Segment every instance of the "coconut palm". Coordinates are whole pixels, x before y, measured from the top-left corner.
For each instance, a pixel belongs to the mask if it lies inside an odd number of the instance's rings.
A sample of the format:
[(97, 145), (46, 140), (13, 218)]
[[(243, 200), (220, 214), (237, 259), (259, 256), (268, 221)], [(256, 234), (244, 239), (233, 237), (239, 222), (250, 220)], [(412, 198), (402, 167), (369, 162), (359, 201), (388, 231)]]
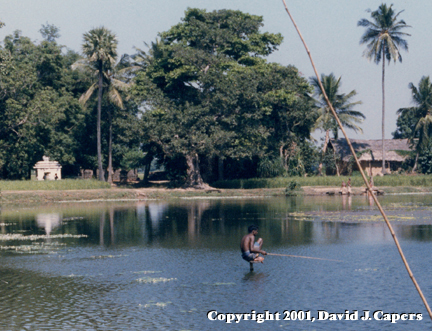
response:
[(378, 64), (382, 61), (382, 152), (383, 156), (382, 163), (382, 173), (385, 174), (385, 147), (384, 145), (385, 131), (385, 59), (390, 63), (391, 60), (402, 62), (402, 58), (399, 49), (408, 50), (408, 43), (401, 37), (410, 35), (401, 31), (403, 29), (409, 27), (403, 20), (398, 20), (398, 17), (403, 11), (395, 13), (391, 5), (381, 4), (376, 11), (367, 10), (371, 15), (372, 20), (362, 19), (358, 21), (358, 26), (366, 27), (366, 31), (361, 38), (360, 43), (368, 45), (363, 55)]
[[(123, 99), (121, 93), (127, 91), (130, 86), (128, 82), (130, 78), (130, 68), (127, 59), (127, 55), (122, 57), (119, 63), (103, 72), (102, 87), (103, 93), (106, 97), (108, 106), (106, 107), (109, 131), (108, 138), (108, 182), (112, 183), (112, 176), (113, 172), (112, 163), (112, 124), (116, 107), (124, 109)], [(99, 70), (93, 63), (85, 59), (76, 62), (73, 67), (92, 73), (98, 79), (90, 87), (80, 98), (79, 100), (81, 104), (85, 105), (97, 88), (99, 92)]]
[(405, 108), (398, 110), (399, 115), (403, 115), (403, 113), (407, 113), (408, 116), (414, 119), (415, 125), (410, 138), (411, 143), (415, 145), (416, 155), (415, 163), (413, 169), (414, 172), (417, 167), (418, 159), (420, 152), (429, 145), (432, 132), (432, 84), (429, 77), (422, 76), (418, 88), (412, 83), (409, 84), (409, 88), (411, 89), (412, 97), (415, 107)]
[(82, 46), (83, 53), (87, 59), (88, 62), (96, 71), (98, 83), (92, 85), (86, 93), (81, 97), (81, 101), (87, 100), (93, 93), (96, 88), (98, 89), (97, 124), (97, 153), (99, 176), (99, 180), (104, 181), (101, 146), (101, 113), (103, 89), (103, 81), (105, 73), (114, 66), (117, 58), (117, 46), (118, 42), (115, 35), (109, 30), (104, 27), (100, 27), (91, 30), (84, 34), (84, 42)]
[(161, 58), (164, 52), (163, 47), (163, 43), (160, 39), (156, 38), (155, 42), (151, 42), (151, 44), (144, 42), (145, 46), (149, 49), (148, 53), (141, 49), (136, 47), (135, 48), (137, 52), (136, 54), (132, 56), (135, 65), (134, 69), (141, 70), (146, 70), (152, 62), (156, 59)]
[[(357, 94), (355, 90), (353, 90), (347, 94), (339, 93), (339, 91), (341, 84), (341, 76), (337, 80), (332, 72), (329, 76), (321, 74), (321, 82), (327, 95), (329, 100), (338, 116), (343, 126), (353, 130), (356, 132), (363, 132), (359, 125), (366, 117), (360, 112), (352, 109), (354, 106), (362, 103), (361, 101), (351, 102), (352, 98)], [(313, 128), (315, 130), (319, 129), (325, 132), (325, 140), (322, 155), (325, 155), (330, 137), (330, 131), (336, 140), (338, 136), (338, 125), (325, 99), (324, 98), (317, 77), (311, 78), (311, 83), (315, 89), (316, 105), (318, 109), (319, 116)], [(320, 161), (319, 170), (320, 176), (322, 173), (322, 161)]]

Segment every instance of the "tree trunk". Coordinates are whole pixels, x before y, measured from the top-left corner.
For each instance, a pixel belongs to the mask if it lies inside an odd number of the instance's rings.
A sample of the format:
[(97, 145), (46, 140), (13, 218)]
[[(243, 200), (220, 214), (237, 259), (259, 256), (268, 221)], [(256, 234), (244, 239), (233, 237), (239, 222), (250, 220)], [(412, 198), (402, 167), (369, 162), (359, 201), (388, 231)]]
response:
[(382, 60), (383, 62), (382, 73), (382, 174), (384, 175), (386, 174), (385, 163), (385, 60), (384, 47), (383, 50)]
[(97, 149), (98, 169), (99, 172), (98, 175), (100, 181), (105, 181), (104, 176), (104, 172), (102, 164), (101, 140), (101, 117), (102, 95), (103, 91), (102, 72), (102, 68), (100, 68), (99, 71), (98, 97), (97, 116)]
[(327, 147), (329, 140), (329, 130), (326, 131), (324, 146), (323, 145), (322, 158), (319, 165), (318, 172), (319, 170), (319, 175), (322, 176), (322, 173), (323, 161), (327, 148)]
[(224, 174), (223, 169), (224, 171), (223, 166), (224, 166), (223, 159), (221, 156), (218, 156), (218, 180), (220, 180), (220, 181), (224, 180)]
[(415, 161), (412, 171), (413, 174), (416, 170), (418, 165), (419, 152), (417, 152), (416, 155)]
[(186, 188), (190, 187), (193, 188), (202, 189), (206, 189), (210, 187), (206, 184), (205, 184), (201, 176), (199, 164), (199, 158), (197, 153), (192, 153), (194, 154), (186, 155), (187, 171), (187, 178), (184, 187)]
[(149, 152), (148, 152), (145, 157), (143, 163), (145, 164), (144, 169), (144, 175), (143, 179), (144, 183), (148, 183), (149, 176), (151, 165), (152, 162), (154, 157), (152, 156), (154, 155)]
[(149, 175), (151, 164), (149, 163), (150, 164), (146, 164), (144, 168), (144, 173), (143, 182), (146, 183), (148, 182)]
[(340, 175), (340, 171), (337, 161), (336, 155), (336, 151), (334, 149), (333, 151), (334, 159), (336, 171), (338, 178)]
[(113, 182), (113, 176), (112, 157), (112, 115), (110, 111), (109, 116), (109, 132), (108, 151), (108, 181), (111, 185)]
[(281, 145), (279, 149), (280, 155), (280, 159), (282, 160), (284, 169), (288, 174), (289, 169), (288, 162), (289, 155), (290, 156), (286, 149), (284, 149), (284, 145)]

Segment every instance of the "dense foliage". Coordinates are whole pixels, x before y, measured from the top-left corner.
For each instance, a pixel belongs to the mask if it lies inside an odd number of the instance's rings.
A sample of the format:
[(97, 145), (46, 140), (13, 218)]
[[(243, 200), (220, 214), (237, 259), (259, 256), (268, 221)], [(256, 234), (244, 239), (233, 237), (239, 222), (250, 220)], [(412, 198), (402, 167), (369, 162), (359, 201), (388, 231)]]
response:
[[(320, 126), (318, 106), (312, 96), (314, 88), (299, 72), (297, 68), (268, 62), (266, 57), (276, 51), (283, 39), (280, 34), (263, 32), (263, 17), (232, 10), (207, 11), (198, 9), (187, 9), (182, 21), (160, 35), (145, 51), (139, 50), (131, 56), (117, 54), (117, 40), (114, 33), (104, 27), (93, 29), (83, 35), (82, 55), (57, 44), (56, 40), (60, 35), (60, 30), (51, 24), (43, 25), (40, 31), (44, 40), (35, 42), (17, 32), (5, 37), (0, 52), (0, 179), (30, 179), (32, 167), (45, 155), (62, 163), (64, 176), (78, 176), (80, 169), (91, 169), (99, 173), (99, 179), (111, 181), (113, 170), (146, 168), (145, 179), (152, 163), (164, 168), (172, 184), (192, 187), (206, 187), (206, 183), (224, 179), (236, 179), (257, 177), (304, 176), (317, 173), (321, 152), (310, 138), (311, 130)], [(362, 114), (351, 109), (357, 102), (350, 102), (353, 92), (334, 95), (342, 101), (337, 107), (341, 115), (347, 114), (346, 125), (357, 130)], [(335, 131), (334, 122), (330, 118), (322, 128)]]
[(55, 41), (43, 41), (36, 46), (29, 38), (22, 36), (18, 31), (4, 39), (4, 47), (0, 50), (3, 57), (7, 59), (5, 71), (0, 77), (0, 173), (3, 178), (29, 178), (31, 167), (45, 155), (53, 157), (63, 164), (66, 171), (75, 164), (79, 146), (74, 138), (75, 131), (83, 116), (77, 97), (83, 86), (79, 81), (79, 76), (72, 73), (68, 66), (76, 56), (72, 51), (62, 55), (61, 48)]
[(143, 115), (144, 132), (146, 139), (157, 146), (164, 158), (183, 159), (187, 166), (185, 176), (186, 185), (199, 187), (203, 185), (200, 165), (215, 159), (219, 159), (218, 167), (229, 167), (225, 162), (267, 157), (273, 158), (285, 156), (294, 145), (308, 138), (316, 117), (309, 94), (311, 89), (307, 81), (299, 75), (298, 70), (291, 66), (286, 67), (273, 63), (267, 63), (264, 58), (275, 50), (282, 40), (280, 34), (261, 33), (262, 17), (250, 15), (238, 11), (222, 10), (208, 13), (204, 10), (188, 9), (182, 23), (160, 34), (160, 41), (153, 44), (149, 54), (142, 54), (143, 63), (135, 82), (135, 95), (137, 100), (147, 107)]

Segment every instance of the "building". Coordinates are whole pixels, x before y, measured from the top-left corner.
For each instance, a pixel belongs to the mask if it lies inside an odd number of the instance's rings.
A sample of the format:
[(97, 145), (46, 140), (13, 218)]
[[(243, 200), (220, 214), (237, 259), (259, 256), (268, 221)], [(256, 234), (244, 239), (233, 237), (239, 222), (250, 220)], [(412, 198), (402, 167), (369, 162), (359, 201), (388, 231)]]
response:
[(37, 180), (60, 180), (61, 178), (61, 170), (62, 166), (56, 161), (51, 161), (50, 162), (49, 157), (43, 156), (43, 161), (41, 161), (37, 162), (33, 168), (36, 170), (36, 176)]
[[(382, 140), (350, 140), (358, 158), (362, 169), (367, 175), (372, 176), (380, 175), (382, 172)], [(386, 171), (389, 173), (396, 171), (401, 168), (402, 163), (404, 162), (412, 150), (408, 141), (408, 139), (385, 139), (385, 161)], [(358, 170), (355, 164), (349, 147), (345, 139), (344, 138), (335, 140), (332, 138), (329, 142), (328, 148), (333, 150), (335, 156), (337, 168), (340, 174), (346, 173), (352, 164), (352, 170)]]

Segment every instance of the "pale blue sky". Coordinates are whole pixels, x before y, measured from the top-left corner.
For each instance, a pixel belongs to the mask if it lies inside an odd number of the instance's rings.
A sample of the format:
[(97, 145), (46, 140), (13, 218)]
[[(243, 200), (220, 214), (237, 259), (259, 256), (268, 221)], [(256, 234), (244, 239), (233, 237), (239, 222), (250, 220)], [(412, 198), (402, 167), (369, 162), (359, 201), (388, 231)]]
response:
[[(82, 34), (94, 27), (105, 26), (117, 34), (119, 41), (119, 53), (133, 53), (133, 46), (144, 48), (144, 41), (148, 43), (155, 40), (158, 32), (165, 31), (180, 21), (187, 7), (203, 8), (209, 11), (220, 9), (233, 9), (264, 16), (264, 31), (279, 32), (285, 37), (281, 48), (268, 60), (286, 65), (291, 64), (297, 67), (306, 78), (312, 77), (313, 72), (305, 51), (285, 11), (281, 0), (126, 0), (0, 0), (0, 19), (7, 24), (0, 32), (1, 39), (17, 29), (33, 40), (42, 40), (39, 30), (42, 24), (53, 24), (60, 28), (61, 35), (58, 42), (76, 51), (81, 51)], [(357, 135), (352, 131), (347, 132), (351, 138), (366, 139), (381, 139), (381, 66), (367, 61), (362, 55), (365, 46), (358, 44), (364, 29), (356, 26), (360, 18), (370, 18), (370, 14), (365, 11), (369, 8), (375, 11), (382, 2), (370, 0), (357, 1), (349, 0), (287, 0), (288, 5), (308, 45), (320, 74), (328, 74), (332, 72), (337, 76), (342, 76), (342, 92), (347, 93), (354, 89), (358, 92), (357, 99), (364, 102), (355, 109), (362, 111), (367, 118), (363, 124), (364, 135)], [(413, 36), (407, 37), (409, 52), (402, 53), (403, 63), (391, 64), (386, 69), (386, 138), (391, 138), (391, 133), (396, 129), (396, 112), (399, 108), (411, 106), (411, 95), (407, 85), (412, 81), (416, 86), (423, 75), (430, 75), (430, 51), (432, 47), (430, 12), (432, 12), (432, 1), (412, 1), (394, 0), (386, 4), (393, 4), (396, 11), (405, 10), (400, 16), (411, 28), (406, 30)], [(315, 138), (323, 135), (316, 132)]]

